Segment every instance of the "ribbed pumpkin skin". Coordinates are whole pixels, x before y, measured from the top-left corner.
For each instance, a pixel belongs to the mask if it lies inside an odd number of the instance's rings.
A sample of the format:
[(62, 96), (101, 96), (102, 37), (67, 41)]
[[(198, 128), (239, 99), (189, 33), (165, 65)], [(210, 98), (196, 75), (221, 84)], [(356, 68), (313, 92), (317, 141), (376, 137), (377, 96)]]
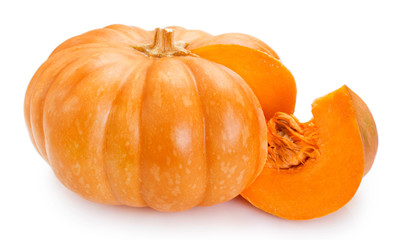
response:
[[(119, 204), (133, 206), (148, 206), (161, 211), (182, 211), (199, 205), (206, 206), (223, 202), (235, 197), (253, 181), (263, 168), (267, 153), (266, 126), (262, 110), (252, 91), (241, 77), (226, 67), (198, 57), (188, 56), (156, 58), (147, 56), (131, 47), (152, 42), (153, 33), (138, 28), (121, 25), (113, 25), (102, 29), (94, 30), (66, 41), (57, 48), (35, 74), (28, 87), (25, 99), (25, 118), (32, 141), (40, 154), (51, 166), (59, 180), (68, 188), (89, 200), (107, 204)], [(177, 40), (183, 40), (195, 46), (208, 45), (200, 41), (208, 37), (213, 41), (220, 41), (218, 36), (214, 38), (203, 32), (175, 27)], [(239, 40), (255, 48), (267, 48), (257, 40)]]

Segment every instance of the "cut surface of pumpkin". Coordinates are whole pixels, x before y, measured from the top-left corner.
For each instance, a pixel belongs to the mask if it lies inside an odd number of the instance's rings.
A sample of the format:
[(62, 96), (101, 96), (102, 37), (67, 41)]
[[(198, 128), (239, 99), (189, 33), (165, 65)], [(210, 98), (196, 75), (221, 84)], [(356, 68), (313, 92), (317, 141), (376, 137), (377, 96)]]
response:
[(375, 122), (366, 104), (352, 91), (348, 87), (344, 86), (339, 89), (315, 101), (312, 106), (313, 119), (306, 123), (300, 123), (294, 116), (283, 113), (277, 113), (268, 123), (268, 158), (264, 169), (253, 184), (243, 192), (242, 196), (255, 206), (269, 213), (286, 219), (303, 220), (320, 217), (336, 211), (343, 206), (353, 197), (359, 186), (363, 176), (368, 172), (372, 165), (378, 146), (378, 137)]
[(252, 89), (259, 101), (263, 110), (266, 119), (269, 119), (278, 111), (291, 114), (294, 112), (296, 97), (296, 84), (294, 78), (289, 70), (283, 65), (279, 59), (274, 57), (268, 53), (247, 47), (238, 45), (228, 44), (217, 44), (201, 47), (196, 49), (192, 49), (191, 52), (201, 57), (223, 65), (234, 71), (244, 79)]

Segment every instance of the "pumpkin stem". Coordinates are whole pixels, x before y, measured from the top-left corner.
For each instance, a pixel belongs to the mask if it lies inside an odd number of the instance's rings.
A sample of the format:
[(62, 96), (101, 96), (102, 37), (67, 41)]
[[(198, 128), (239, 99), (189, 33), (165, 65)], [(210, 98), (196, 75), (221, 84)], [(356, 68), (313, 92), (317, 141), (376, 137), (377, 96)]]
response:
[(193, 55), (189, 50), (185, 49), (189, 44), (179, 41), (180, 42), (174, 42), (174, 30), (166, 28), (156, 28), (153, 43), (142, 46), (134, 46), (133, 48), (144, 53), (149, 56), (154, 57), (163, 57), (182, 56)]
[(273, 168), (286, 169), (298, 166), (305, 163), (307, 160), (319, 158), (320, 154), (317, 143), (318, 138), (317, 129), (312, 120), (306, 123), (300, 123), (298, 119), (295, 116), (286, 114), (278, 111), (269, 121), (267, 125), (268, 129), (268, 158), (266, 164), (269, 167)]

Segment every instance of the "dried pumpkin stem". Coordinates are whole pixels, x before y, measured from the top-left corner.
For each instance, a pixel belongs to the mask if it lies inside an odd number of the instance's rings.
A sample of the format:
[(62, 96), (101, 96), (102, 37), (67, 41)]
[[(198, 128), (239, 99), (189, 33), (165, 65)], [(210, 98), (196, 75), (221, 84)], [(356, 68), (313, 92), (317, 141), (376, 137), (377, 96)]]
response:
[(174, 40), (174, 33), (173, 29), (163, 28), (156, 28), (153, 43), (142, 46), (134, 46), (133, 48), (144, 53), (149, 56), (154, 57), (163, 57), (182, 56), (193, 55), (189, 50), (185, 49), (188, 44), (180, 41), (176, 42)]
[(268, 128), (268, 158), (266, 164), (269, 167), (273, 168), (286, 169), (298, 166), (305, 163), (308, 160), (318, 158), (320, 154), (317, 143), (318, 138), (317, 133), (317, 129), (312, 120), (306, 123), (300, 123), (298, 119), (294, 116), (279, 112), (278, 112), (269, 121), (267, 126)]

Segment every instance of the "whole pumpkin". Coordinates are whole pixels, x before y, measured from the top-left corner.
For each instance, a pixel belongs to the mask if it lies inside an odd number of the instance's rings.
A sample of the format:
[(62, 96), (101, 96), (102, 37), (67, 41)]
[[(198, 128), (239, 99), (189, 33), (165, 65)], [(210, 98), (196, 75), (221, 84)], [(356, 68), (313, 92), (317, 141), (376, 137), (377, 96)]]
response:
[(260, 104), (251, 89), (240, 75), (228, 68), (194, 54), (190, 50), (210, 45), (229, 44), (261, 52), (278, 59), (276, 55), (266, 44), (255, 38), (241, 34), (224, 34), (215, 37), (201, 31), (173, 27), (149, 31), (123, 25), (112, 25), (105, 28), (91, 31), (67, 40), (57, 48), (35, 74), (28, 87), (25, 99), (25, 117), (32, 142), (42, 157), (49, 163), (58, 179), (68, 188), (89, 200), (101, 203), (140, 207), (147, 206), (163, 211), (181, 211), (197, 206), (208, 206), (232, 199), (250, 185), (262, 170), (267, 154), (266, 124)]

